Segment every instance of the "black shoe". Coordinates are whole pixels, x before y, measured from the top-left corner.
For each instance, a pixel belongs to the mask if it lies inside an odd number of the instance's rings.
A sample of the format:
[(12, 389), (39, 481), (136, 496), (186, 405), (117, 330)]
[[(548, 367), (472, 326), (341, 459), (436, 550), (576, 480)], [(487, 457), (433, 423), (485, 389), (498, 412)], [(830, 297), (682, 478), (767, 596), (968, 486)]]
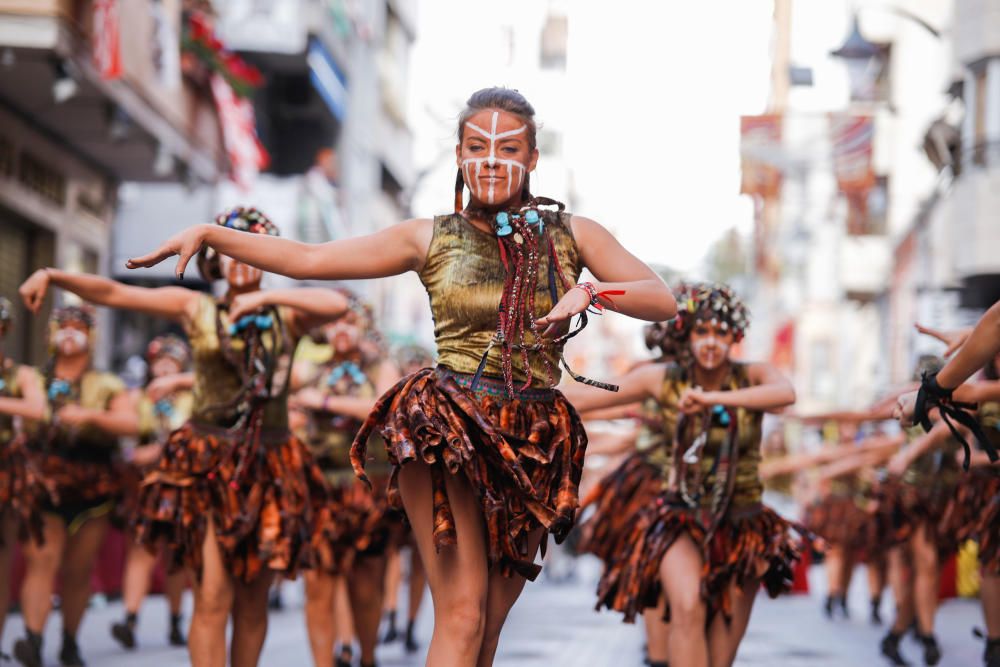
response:
[(343, 645), (340, 649), (339, 654), (335, 660), (335, 667), (352, 667), (353, 661), (353, 648), (349, 645)]
[(871, 608), (870, 621), (871, 625), (876, 626), (882, 625), (882, 619), (880, 613), (881, 598), (873, 598), (871, 601)]
[(283, 599), (279, 589), (272, 589), (269, 594), (268, 603), (268, 609), (275, 611), (284, 611), (284, 606)]
[(114, 623), (111, 627), (111, 636), (124, 648), (130, 650), (136, 649), (136, 641), (134, 631), (134, 626), (130, 624), (127, 622)]
[(924, 650), (924, 661), (926, 665), (931, 666), (937, 665), (940, 661), (942, 656), (941, 650), (934, 635), (918, 635), (919, 641), (923, 644)]
[(845, 620), (850, 618), (849, 610), (847, 604), (846, 594), (839, 596), (838, 603)]
[(991, 639), (987, 639), (983, 655), (984, 667), (1000, 667), (1000, 638), (995, 638)]
[(78, 645), (74, 636), (64, 634), (63, 641), (59, 656), (60, 662), (63, 667), (87, 667), (80, 654)]
[(15, 659), (25, 667), (43, 667), (41, 652), (42, 648), (42, 636), (30, 631), (26, 631), (26, 636), (16, 641), (14, 645), (13, 651)]
[(897, 635), (891, 631), (881, 640), (881, 652), (883, 656), (890, 660), (891, 664), (901, 667), (906, 667), (910, 664), (903, 658), (898, 647), (903, 635)]
[(833, 619), (833, 614), (835, 598), (834, 596), (828, 595), (825, 602), (824, 607), (824, 612), (827, 618), (831, 620)]
[(396, 625), (396, 610), (391, 610), (386, 613), (386, 630), (381, 640), (382, 643), (391, 643), (399, 639), (399, 634)]
[(415, 639), (414, 632), (415, 624), (412, 620), (408, 622), (406, 632), (404, 647), (406, 652), (410, 654), (417, 652), (420, 648), (419, 644)]
[(170, 626), (168, 634), (168, 641), (171, 646), (182, 647), (187, 645), (186, 639), (181, 628), (182, 616), (179, 614), (172, 614), (170, 620)]

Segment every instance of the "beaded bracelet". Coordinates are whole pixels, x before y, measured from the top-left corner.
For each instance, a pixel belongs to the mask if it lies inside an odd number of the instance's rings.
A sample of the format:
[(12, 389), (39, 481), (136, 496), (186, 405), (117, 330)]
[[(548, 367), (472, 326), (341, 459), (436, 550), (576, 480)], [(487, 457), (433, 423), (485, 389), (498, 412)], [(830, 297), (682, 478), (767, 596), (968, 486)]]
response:
[(612, 296), (620, 296), (626, 294), (625, 290), (616, 290), (598, 291), (596, 287), (590, 282), (581, 282), (573, 287), (584, 290), (590, 298), (590, 303), (588, 310), (592, 308), (596, 310), (590, 311), (596, 314), (602, 314), (605, 308), (600, 299), (605, 299), (612, 304), (613, 310), (615, 305)]

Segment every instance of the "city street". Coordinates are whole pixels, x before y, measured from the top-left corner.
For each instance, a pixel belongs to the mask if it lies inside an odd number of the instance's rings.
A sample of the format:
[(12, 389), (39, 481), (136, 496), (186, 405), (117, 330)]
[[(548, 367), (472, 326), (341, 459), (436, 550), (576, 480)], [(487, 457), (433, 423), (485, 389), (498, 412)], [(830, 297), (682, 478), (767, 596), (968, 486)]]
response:
[[(528, 586), (504, 630), (497, 667), (635, 667), (642, 665), (640, 628), (620, 623), (616, 615), (592, 612), (594, 562), (580, 564), (575, 582), (561, 583), (544, 582)], [(787, 596), (773, 601), (761, 595), (736, 664), (741, 666), (834, 667), (864, 667), (885, 665), (876, 648), (885, 629), (868, 626), (867, 594), (862, 576), (856, 577), (851, 593), (851, 620), (828, 622), (820, 615), (822, 571), (815, 567), (811, 574), (812, 595)], [(170, 667), (188, 665), (186, 652), (167, 647), (165, 637), (165, 606), (161, 598), (150, 599), (139, 627), (140, 650), (124, 653), (110, 638), (106, 628), (123, 613), (118, 603), (88, 613), (81, 642), (85, 658), (92, 667), (130, 667), (140, 664)], [(301, 589), (298, 582), (285, 585), (286, 610), (271, 614), (271, 625), (260, 666), (265, 667), (288, 667), (311, 664), (301, 609)], [(980, 664), (982, 644), (972, 638), (970, 629), (983, 623), (977, 600), (953, 600), (945, 602), (938, 616), (938, 636), (944, 652), (941, 667), (965, 667)], [(400, 643), (380, 649), (379, 664), (383, 667), (420, 666), (422, 655), (406, 656)], [(59, 631), (58, 618), (54, 618), (46, 634), (47, 664), (56, 665)], [(3, 644), (6, 649), (22, 629), (19, 616), (10, 617)], [(423, 641), (429, 636), (431, 621), (429, 599), (420, 618), (418, 634)], [(912, 664), (922, 664), (919, 646), (913, 641), (905, 641), (902, 650)], [(883, 617), (891, 618), (891, 600), (883, 601)]]

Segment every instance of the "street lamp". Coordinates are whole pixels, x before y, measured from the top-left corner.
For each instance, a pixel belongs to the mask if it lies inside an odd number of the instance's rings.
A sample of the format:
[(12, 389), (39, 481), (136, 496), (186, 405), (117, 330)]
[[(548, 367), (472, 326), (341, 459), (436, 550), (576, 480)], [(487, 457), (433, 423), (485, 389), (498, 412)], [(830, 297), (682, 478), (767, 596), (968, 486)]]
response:
[(851, 31), (842, 45), (830, 54), (834, 56), (843, 59), (847, 66), (852, 101), (873, 102), (879, 99), (879, 84), (888, 59), (889, 45), (874, 43), (866, 39), (861, 33), (857, 12), (852, 19)]

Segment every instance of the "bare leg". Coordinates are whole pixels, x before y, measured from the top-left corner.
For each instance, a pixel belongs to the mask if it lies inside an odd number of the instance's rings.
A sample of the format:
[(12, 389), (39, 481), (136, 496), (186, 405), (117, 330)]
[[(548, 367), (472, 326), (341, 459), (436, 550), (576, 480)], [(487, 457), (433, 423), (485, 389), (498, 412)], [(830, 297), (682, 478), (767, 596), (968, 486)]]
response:
[(930, 534), (924, 522), (911, 538), (914, 564), (914, 596), (919, 632), (925, 636), (934, 634), (934, 620), (937, 609), (940, 578), (940, 569), (937, 548), (930, 538)]
[(16, 525), (12, 512), (0, 512), (0, 561), (0, 639), (3, 635), (3, 630), (8, 608), (10, 591), (9, 591), (11, 559), (14, 544), (16, 540)]
[(981, 599), (988, 638), (1000, 638), (1000, 574), (990, 574), (983, 572), (981, 584)]
[(655, 663), (666, 663), (669, 659), (669, 636), (670, 626), (663, 619), (666, 602), (665, 597), (661, 595), (657, 608), (645, 610), (643, 614), (647, 643), (647, 651), (650, 662)]
[[(493, 663), (501, 631), (510, 610), (523, 590), (527, 579), (515, 574), (507, 578), (496, 569), (489, 574), (486, 623), (482, 646), (477, 663), (478, 667), (490, 667)], [(535, 555), (545, 531), (540, 528), (530, 534), (528, 541), (528, 554)]]
[(86, 520), (75, 533), (67, 538), (63, 560), (61, 590), (63, 625), (65, 633), (75, 637), (91, 596), (90, 581), (95, 561), (110, 523), (105, 516)]
[(231, 644), (231, 667), (256, 667), (265, 641), (268, 624), (268, 595), (274, 576), (274, 571), (265, 569), (252, 583), (236, 582), (234, 588), (233, 625)]
[(426, 587), (427, 583), (427, 577), (419, 551), (415, 548), (410, 550), (410, 563), (408, 587), (408, 621), (411, 623), (416, 620)]
[(660, 566), (660, 578), (667, 601), (671, 609), (669, 644), (671, 665), (687, 667), (709, 667), (708, 649), (705, 628), (707, 609), (700, 590), (702, 567), (702, 558), (700, 552), (689, 536), (685, 535), (677, 539), (666, 552)]
[(388, 552), (387, 557), (384, 600), (384, 611), (388, 613), (396, 611), (398, 604), (398, 592), (402, 581), (401, 552), (399, 549), (393, 549)]
[(745, 634), (750, 618), (752, 609), (759, 586), (759, 579), (754, 579), (745, 583), (743, 587), (739, 587), (735, 583), (731, 586), (730, 593), (732, 604), (732, 615), (731, 622), (727, 625), (721, 615), (717, 615), (713, 620), (709, 633), (709, 645), (710, 663), (712, 667), (729, 667), (735, 660), (739, 646)]
[(833, 601), (838, 599), (846, 590), (844, 579), (845, 563), (845, 556), (843, 548), (839, 545), (834, 545), (830, 544), (824, 558), (824, 563), (827, 577), (828, 587), (828, 594), (826, 610), (828, 615), (832, 615), (832, 609)]
[(915, 613), (914, 606), (913, 581), (905, 561), (904, 547), (900, 546), (892, 549), (889, 553), (889, 581), (896, 604), (896, 618), (892, 627), (892, 633), (902, 635), (909, 629), (913, 622)]
[(226, 667), (226, 628), (234, 597), (234, 586), (230, 576), (226, 570), (221, 551), (215, 536), (214, 526), (209, 518), (209, 526), (202, 546), (203, 562), (200, 581), (194, 581), (194, 611), (190, 628), (188, 644), (192, 667)]
[(348, 588), (355, 626), (361, 650), (361, 661), (363, 665), (375, 664), (375, 650), (378, 640), (378, 631), (383, 603), (386, 561), (385, 556), (361, 556), (355, 563), (352, 573), (348, 580)]
[(315, 667), (332, 667), (334, 644), (334, 602), (335, 580), (333, 576), (318, 570), (311, 570), (304, 573), (305, 595), (305, 615), (307, 631)]
[(341, 646), (342, 657), (349, 658), (351, 653), (355, 636), (355, 627), (346, 578), (338, 575), (334, 580), (333, 606), (334, 612), (333, 625), (336, 642)]
[(183, 569), (171, 574), (167, 574), (164, 585), (165, 593), (171, 615), (178, 616), (181, 612), (182, 596), (187, 584), (187, 572)]
[(23, 546), (23, 552), (26, 564), (26, 571), (21, 590), (21, 604), (24, 621), (27, 630), (39, 634), (43, 631), (52, 606), (52, 599), (55, 583), (55, 579), (60, 567), (67, 538), (65, 525), (61, 519), (53, 515), (45, 514), (44, 518), (43, 533), (44, 544), (40, 545), (32, 540), (27, 541)]
[(457, 545), (436, 551), (433, 541), (433, 498), (429, 466), (419, 461), (414, 461), (403, 467), (399, 475), (399, 486), (404, 506), (426, 569), (434, 607), (434, 629), (425, 664), (434, 667), (470, 667), (475, 664), (482, 644), (485, 625), (488, 579), (484, 526), (477, 501), (464, 477), (455, 477), (445, 473), (447, 490), (457, 535)]
[(125, 569), (123, 577), (123, 588), (122, 595), (126, 612), (137, 614), (148, 592), (151, 576), (156, 563), (156, 555), (152, 554), (144, 547), (134, 543), (129, 546), (126, 559)]

